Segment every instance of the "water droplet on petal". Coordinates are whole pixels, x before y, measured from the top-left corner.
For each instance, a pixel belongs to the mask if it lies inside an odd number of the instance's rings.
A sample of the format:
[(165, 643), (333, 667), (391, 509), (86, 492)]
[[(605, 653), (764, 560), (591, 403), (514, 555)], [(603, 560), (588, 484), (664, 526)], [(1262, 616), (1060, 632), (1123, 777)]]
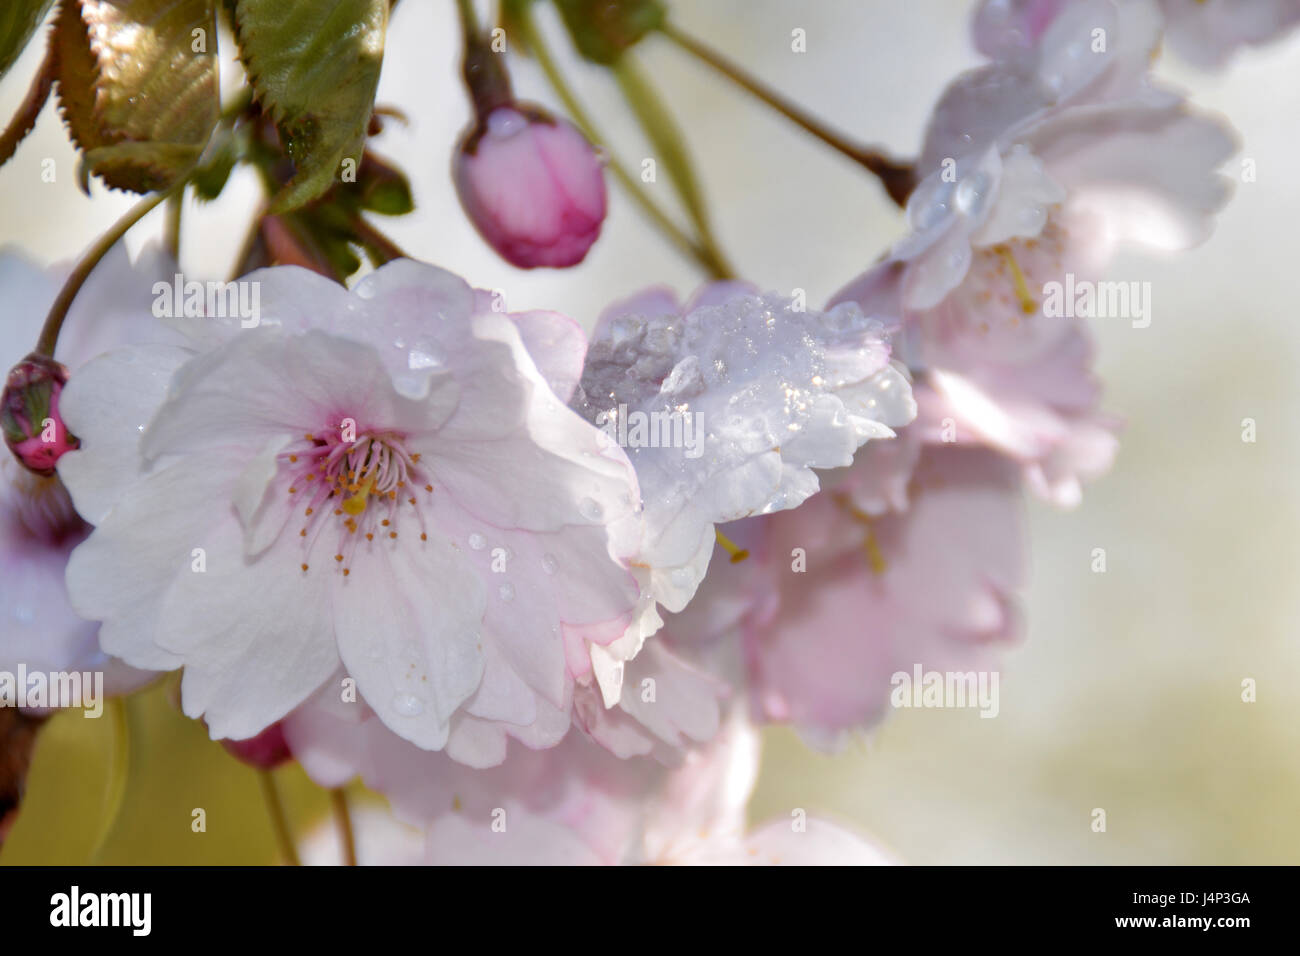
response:
[(599, 521), (603, 515), (603, 510), (601, 506), (594, 498), (586, 497), (579, 502), (579, 510), (583, 516), (592, 521)]
[(498, 589), (498, 594), (502, 601), (508, 602), (512, 601), (515, 595), (515, 589), (513, 585), (507, 582), (500, 585)]
[(405, 694), (397, 694), (393, 699), (392, 704), (393, 708), (400, 716), (415, 717), (423, 713), (424, 709), (423, 701), (413, 695)]
[(553, 574), (557, 571), (559, 564), (558, 560), (552, 553), (547, 553), (543, 555), (541, 563), (544, 571), (548, 574)]
[(411, 350), (408, 356), (408, 369), (414, 370), (439, 367), (442, 363), (437, 357), (421, 350), (417, 348)]
[(961, 180), (955, 191), (955, 199), (958, 209), (967, 216), (977, 216), (982, 212), (988, 196), (991, 180), (987, 173), (981, 171), (975, 172)]
[(468, 538), (468, 542), (471, 549), (476, 550), (481, 550), (485, 548), (487, 544), (486, 537), (476, 532), (470, 534)]

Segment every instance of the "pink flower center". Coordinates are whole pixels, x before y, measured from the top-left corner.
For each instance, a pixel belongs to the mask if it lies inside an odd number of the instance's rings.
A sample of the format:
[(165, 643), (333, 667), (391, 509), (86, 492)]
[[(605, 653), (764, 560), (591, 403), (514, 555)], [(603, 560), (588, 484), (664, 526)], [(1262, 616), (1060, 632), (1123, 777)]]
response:
[(992, 247), (977, 249), (966, 279), (943, 304), (923, 315), (925, 347), (931, 361), (943, 362), (938, 353), (944, 349), (957, 349), (962, 363), (981, 361), (998, 368), (1036, 361), (1073, 327), (1073, 323), (1045, 313), (1045, 283), (1062, 281), (1070, 237), (1065, 228), (1050, 220), (1039, 236), (1033, 239), (1013, 239)]
[[(418, 533), (420, 540), (427, 540), (427, 527), (419, 500), (432, 494), (433, 488), (419, 466), (420, 455), (407, 452), (402, 434), (387, 430), (346, 428), (334, 424), (319, 434), (308, 433), (280, 454), (280, 460), (292, 476), (287, 493), (307, 502), (301, 512), (305, 520), (298, 534), (303, 540), (304, 559), (329, 527), (337, 530), (338, 542), (333, 556), (336, 568), (346, 577), (358, 543), (399, 539), (399, 524), (405, 533)], [(306, 560), (301, 565), (303, 573), (310, 570)]]

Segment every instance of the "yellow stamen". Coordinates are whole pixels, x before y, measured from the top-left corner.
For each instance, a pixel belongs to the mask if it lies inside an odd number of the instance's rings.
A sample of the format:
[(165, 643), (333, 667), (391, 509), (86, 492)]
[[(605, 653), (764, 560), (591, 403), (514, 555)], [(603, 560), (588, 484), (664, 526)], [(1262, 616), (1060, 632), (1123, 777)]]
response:
[(864, 526), (866, 534), (863, 546), (868, 565), (873, 573), (878, 576), (883, 575), (888, 570), (888, 564), (874, 534), (873, 521), (872, 517), (852, 503), (845, 495), (840, 494), (835, 497), (839, 504), (847, 510), (852, 517)]
[(887, 569), (887, 563), (880, 549), (872, 528), (868, 526), (864, 543), (864, 548), (870, 568), (877, 577), (883, 575)]
[(994, 252), (1000, 256), (1007, 264), (1011, 272), (1016, 296), (1020, 303), (1022, 311), (1027, 315), (1035, 313), (1038, 309), (1038, 304), (1031, 295), (1025, 276), (1009, 247), (1005, 245), (1000, 245), (993, 248)]
[(729, 554), (731, 563), (738, 563), (746, 559), (749, 555), (748, 550), (741, 548), (733, 542), (720, 530), (715, 528), (715, 533), (717, 541)]
[(354, 487), (355, 494), (345, 499), (342, 505), (343, 510), (353, 516), (360, 515), (365, 509), (374, 480), (369, 478), (362, 484)]

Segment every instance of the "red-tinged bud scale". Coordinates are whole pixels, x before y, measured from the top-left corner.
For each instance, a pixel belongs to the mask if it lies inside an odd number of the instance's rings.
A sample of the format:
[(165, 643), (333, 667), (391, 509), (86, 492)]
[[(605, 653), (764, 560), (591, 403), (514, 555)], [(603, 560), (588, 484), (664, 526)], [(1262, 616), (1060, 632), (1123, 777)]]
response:
[(291, 760), (292, 756), (280, 722), (272, 724), (253, 737), (240, 740), (224, 739), (220, 741), (225, 749), (238, 760), (255, 768), (267, 770), (273, 769)]
[(10, 370), (0, 402), (0, 422), (6, 443), (17, 459), (30, 471), (45, 476), (54, 475), (57, 461), (66, 452), (78, 447), (79, 441), (68, 432), (58, 410), (59, 395), (68, 378), (66, 368), (49, 357), (32, 353)]

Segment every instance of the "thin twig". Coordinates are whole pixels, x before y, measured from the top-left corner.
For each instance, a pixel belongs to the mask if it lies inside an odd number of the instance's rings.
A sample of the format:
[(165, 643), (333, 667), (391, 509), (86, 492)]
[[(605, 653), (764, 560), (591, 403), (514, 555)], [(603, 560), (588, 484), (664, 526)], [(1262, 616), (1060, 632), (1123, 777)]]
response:
[(669, 23), (664, 23), (660, 28), (662, 33), (680, 47), (705, 63), (818, 139), (857, 162), (878, 178), (893, 201), (902, 207), (916, 184), (916, 174), (912, 165), (896, 162), (880, 151), (851, 141), (819, 119), (763, 84), (750, 74), (698, 40)]
[(13, 156), (19, 145), (34, 126), (39, 115), (47, 102), (56, 74), (56, 58), (51, 45), (23, 101), (8, 125), (0, 135), (0, 165), (4, 164)]
[(258, 770), (263, 796), (279, 851), (286, 864), (292, 866), (300, 866), (301, 862), (297, 852), (280, 795), (271, 770)]
[(103, 257), (127, 232), (150, 212), (185, 184), (181, 181), (166, 190), (148, 195), (131, 208), (106, 232), (100, 236), (78, 263), (60, 291), (45, 321), (35, 351), (39, 354), (53, 357), (61, 327), (69, 309), (85, 281)]
[(343, 851), (344, 865), (351, 866), (357, 866), (357, 855), (354, 832), (346, 794), (344, 790), (340, 788), (330, 789), (331, 804)]

